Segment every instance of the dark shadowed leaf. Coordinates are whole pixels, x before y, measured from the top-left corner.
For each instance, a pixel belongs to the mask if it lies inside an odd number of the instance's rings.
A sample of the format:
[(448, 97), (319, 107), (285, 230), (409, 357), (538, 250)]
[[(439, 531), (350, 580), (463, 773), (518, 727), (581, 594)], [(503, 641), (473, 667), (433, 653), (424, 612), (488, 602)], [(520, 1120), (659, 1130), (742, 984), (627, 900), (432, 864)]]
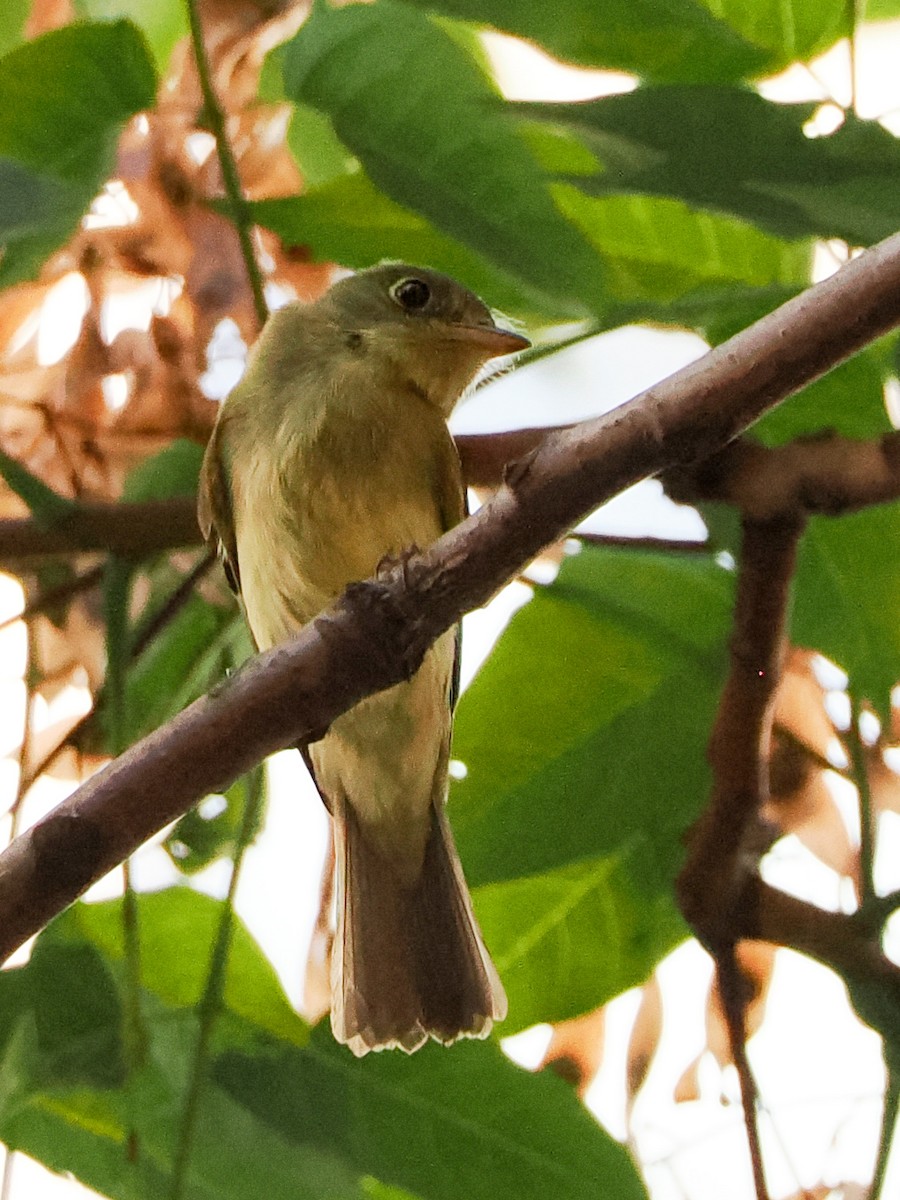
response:
[(658, 80), (729, 80), (762, 73), (776, 65), (775, 57), (749, 41), (705, 5), (694, 0), (683, 0), (676, 6), (664, 0), (566, 0), (551, 5), (544, 0), (417, 0), (417, 6), (483, 24), (538, 42), (556, 56), (580, 64), (620, 69)]
[(599, 173), (589, 176), (578, 175), (571, 181), (588, 194), (633, 193), (670, 197), (749, 220), (783, 237), (841, 237), (859, 245), (890, 235), (897, 225), (896, 181), (900, 165), (900, 149), (895, 138), (875, 122), (864, 122), (847, 112), (843, 126), (829, 137), (807, 138), (803, 128), (815, 110), (816, 104), (776, 104), (747, 89), (725, 86), (677, 85), (643, 87), (634, 92), (576, 104), (516, 105), (529, 118), (538, 117), (578, 134), (603, 165)]
[[(233, 856), (243, 821), (243, 814), (248, 798), (248, 776), (241, 776), (223, 795), (209, 797), (178, 821), (164, 843), (165, 848), (179, 870), (188, 875), (196, 873), (223, 856)], [(261, 764), (253, 771), (253, 788), (264, 789), (266, 785), (266, 770)], [(263, 819), (263, 807), (261, 807), (256, 824), (251, 832), (251, 839), (257, 835)]]

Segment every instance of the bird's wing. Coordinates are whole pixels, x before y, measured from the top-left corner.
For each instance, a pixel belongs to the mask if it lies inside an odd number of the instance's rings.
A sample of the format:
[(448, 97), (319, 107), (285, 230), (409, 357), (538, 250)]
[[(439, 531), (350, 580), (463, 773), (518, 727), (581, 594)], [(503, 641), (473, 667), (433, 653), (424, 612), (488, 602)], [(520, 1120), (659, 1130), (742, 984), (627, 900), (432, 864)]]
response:
[(223, 422), (220, 416), (207, 445), (200, 473), (198, 495), (198, 520), (202, 534), (208, 545), (219, 554), (230, 586), (236, 594), (240, 594), (240, 580), (231, 491), (226, 467), (222, 460), (224, 449), (221, 436)]
[[(442, 531), (446, 532), (468, 516), (467, 494), (463, 479), (460, 459), (456, 444), (448, 433), (442, 448), (438, 492)], [(460, 690), (461, 649), (462, 627), (460, 622), (456, 628), (456, 642), (454, 664), (450, 682), (449, 701), (451, 713), (454, 711)]]

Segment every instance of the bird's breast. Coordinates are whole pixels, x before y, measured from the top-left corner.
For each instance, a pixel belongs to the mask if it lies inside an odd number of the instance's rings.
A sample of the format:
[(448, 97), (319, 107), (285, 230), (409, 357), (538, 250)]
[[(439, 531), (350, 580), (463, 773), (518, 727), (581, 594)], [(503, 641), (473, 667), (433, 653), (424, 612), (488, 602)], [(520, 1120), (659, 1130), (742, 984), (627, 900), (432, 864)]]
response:
[(438, 413), (402, 410), (388, 402), (367, 413), (362, 403), (356, 409), (340, 404), (320, 413), (316, 421), (285, 420), (277, 438), (258, 442), (244, 455), (235, 489), (236, 531), (244, 601), (250, 625), (261, 648), (281, 640), (318, 613), (351, 582), (371, 576), (384, 556), (398, 553), (411, 546), (426, 547), (444, 532), (434, 477), (440, 466), (438, 439), (449, 437)]

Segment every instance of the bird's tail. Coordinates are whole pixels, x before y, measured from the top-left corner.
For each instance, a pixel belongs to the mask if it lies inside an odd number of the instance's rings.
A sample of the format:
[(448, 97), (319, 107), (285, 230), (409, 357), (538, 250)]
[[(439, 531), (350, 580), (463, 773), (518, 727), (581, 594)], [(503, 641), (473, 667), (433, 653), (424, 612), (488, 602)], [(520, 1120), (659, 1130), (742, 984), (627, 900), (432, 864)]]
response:
[(411, 1053), (431, 1037), (447, 1045), (463, 1036), (484, 1037), (506, 1013), (506, 997), (475, 920), (466, 883), (442, 804), (434, 807), (421, 873), (413, 885), (403, 883), (387, 860), (369, 843), (351, 806), (345, 803), (334, 814), (337, 881), (337, 932), (332, 961), (332, 1026), (335, 1037), (358, 1055), (395, 1045)]

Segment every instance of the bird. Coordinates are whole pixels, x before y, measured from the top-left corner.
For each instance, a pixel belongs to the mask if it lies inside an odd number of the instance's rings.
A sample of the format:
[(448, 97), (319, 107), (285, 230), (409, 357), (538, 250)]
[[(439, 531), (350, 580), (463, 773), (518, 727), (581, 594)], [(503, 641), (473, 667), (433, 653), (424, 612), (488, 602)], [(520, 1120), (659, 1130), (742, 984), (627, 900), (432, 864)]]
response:
[[(248, 357), (245, 374), (220, 407), (201, 470), (198, 515), (203, 535), (220, 555), (259, 651), (284, 642), (319, 614), (350, 584), (372, 576), (382, 561), (428, 546), (467, 515), (460, 459), (446, 421), (489, 360), (516, 353), (531, 344), (522, 334), (498, 325), (486, 303), (464, 286), (438, 271), (401, 263), (384, 263), (337, 280), (315, 303), (289, 302), (270, 316)], [(457, 628), (438, 637), (412, 678), (365, 699), (339, 718), (303, 752), (332, 820), (336, 867), (336, 927), (331, 966), (331, 1024), (334, 1037), (358, 1056), (390, 1047), (413, 1053), (430, 1039), (448, 1045), (463, 1037), (484, 1038), (507, 1011), (506, 994), (480, 933), (446, 813), (452, 720), (458, 690), (460, 641)]]

